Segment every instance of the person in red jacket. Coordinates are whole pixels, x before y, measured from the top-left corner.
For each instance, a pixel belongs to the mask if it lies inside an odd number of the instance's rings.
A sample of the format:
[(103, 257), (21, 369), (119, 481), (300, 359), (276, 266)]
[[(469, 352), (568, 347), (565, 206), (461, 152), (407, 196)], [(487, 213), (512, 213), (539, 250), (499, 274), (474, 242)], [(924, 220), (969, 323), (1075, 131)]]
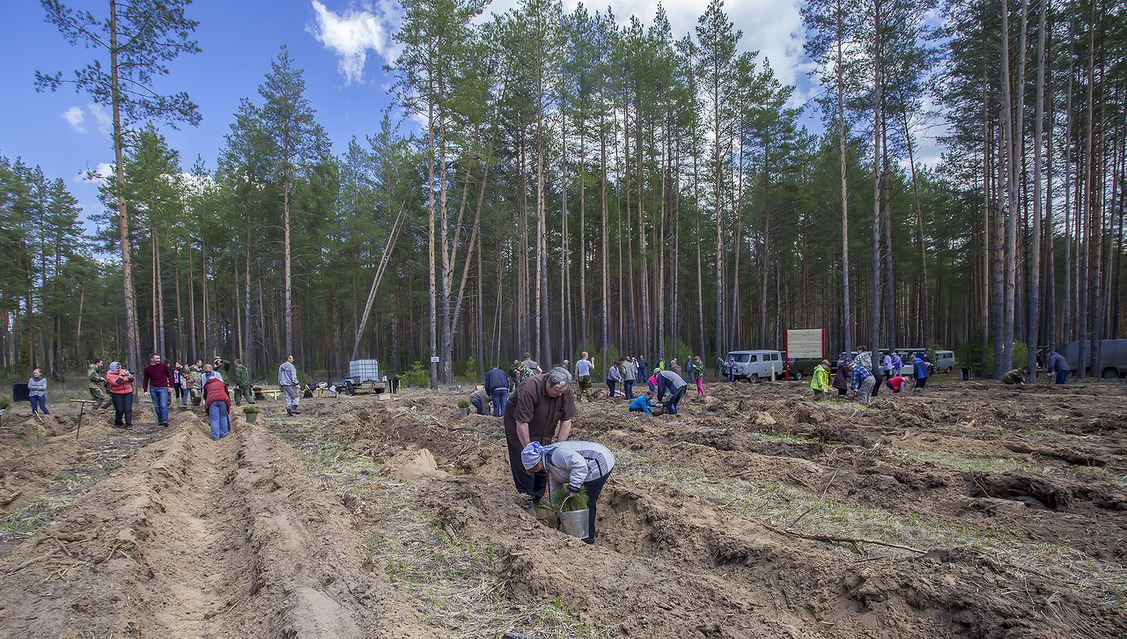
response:
[(132, 429), (133, 382), (135, 377), (117, 361), (111, 363), (105, 378), (106, 384), (110, 392), (115, 412), (114, 427), (119, 428)]
[(216, 376), (206, 382), (203, 389), (205, 405), (205, 409), (208, 413), (210, 420), (212, 439), (217, 440), (227, 436), (229, 431), (229, 422), (228, 415), (230, 407), (230, 398), (224, 381)]
[(892, 390), (893, 393), (901, 393), (907, 382), (908, 381), (904, 377), (897, 375), (885, 381), (885, 385)]

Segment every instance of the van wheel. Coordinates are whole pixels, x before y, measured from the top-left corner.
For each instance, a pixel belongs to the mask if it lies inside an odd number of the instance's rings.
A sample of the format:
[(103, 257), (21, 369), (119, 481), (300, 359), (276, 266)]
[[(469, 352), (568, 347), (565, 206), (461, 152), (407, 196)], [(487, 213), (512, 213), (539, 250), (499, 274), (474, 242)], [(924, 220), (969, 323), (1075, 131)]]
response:
[(795, 371), (794, 375), (794, 379), (799, 381), (803, 379), (803, 375), (802, 371)]
[(1102, 371), (1102, 378), (1107, 379), (1115, 379), (1119, 378), (1119, 374), (1117, 370), (1113, 368), (1108, 368)]
[(758, 374), (754, 373), (753, 373), (749, 379), (749, 383), (755, 384), (759, 383), (759, 378)]

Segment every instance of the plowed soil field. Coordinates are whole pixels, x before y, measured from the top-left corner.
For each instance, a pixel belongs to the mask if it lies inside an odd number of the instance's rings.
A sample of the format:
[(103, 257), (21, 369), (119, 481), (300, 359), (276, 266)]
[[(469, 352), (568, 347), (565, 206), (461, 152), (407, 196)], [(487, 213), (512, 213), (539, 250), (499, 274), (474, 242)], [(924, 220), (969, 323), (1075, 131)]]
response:
[(306, 398), (300, 415), (288, 419), (280, 403), (267, 401), (256, 425), (235, 414), (230, 437), (213, 443), (202, 409), (173, 409), (170, 428), (158, 428), (145, 398), (137, 397), (134, 431), (114, 430), (105, 411), (86, 418), (79, 434), (74, 405), (57, 406), (39, 423), (24, 405), (8, 411), (0, 428), (0, 637), (593, 637), (875, 637), (1127, 637), (1127, 386), (1109, 381), (1023, 388), (939, 379), (923, 393), (879, 396), (870, 408), (838, 398), (814, 404), (804, 381), (706, 386), (707, 396), (687, 395), (680, 415), (653, 417), (628, 412), (623, 400), (581, 404), (571, 438), (597, 441), (611, 448), (619, 460), (598, 504), (598, 540), (592, 547), (555, 529), (551, 511), (528, 515), (512, 484), (500, 418), (458, 415), (458, 395), (411, 389), (383, 402), (372, 396)]

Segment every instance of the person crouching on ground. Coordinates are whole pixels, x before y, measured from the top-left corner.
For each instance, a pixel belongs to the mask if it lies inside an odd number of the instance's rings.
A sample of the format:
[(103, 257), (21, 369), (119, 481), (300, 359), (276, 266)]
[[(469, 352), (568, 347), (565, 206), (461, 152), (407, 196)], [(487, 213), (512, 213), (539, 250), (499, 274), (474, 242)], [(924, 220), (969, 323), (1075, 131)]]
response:
[(901, 393), (906, 386), (908, 381), (907, 379), (899, 375), (896, 375), (888, 379), (883, 383), (894, 393)]
[(653, 417), (655, 413), (650, 410), (652, 408), (656, 409), (658, 414), (663, 414), (664, 410), (661, 404), (655, 403), (651, 401), (654, 394), (648, 391), (631, 401), (629, 408), (629, 412), (643, 412)]
[(209, 415), (212, 439), (217, 440), (227, 436), (229, 431), (229, 421), (230, 399), (226, 385), (220, 376), (213, 376), (204, 383), (204, 394), (205, 410)]
[(869, 404), (871, 400), (871, 393), (876, 381), (869, 369), (861, 364), (855, 362), (853, 369), (852, 380), (850, 385), (850, 389), (857, 392), (857, 396), (859, 401), (865, 404)]
[(1031, 369), (1028, 367), (1024, 367), (1019, 369), (1013, 369), (1002, 375), (1000, 379), (1003, 382), (1008, 385), (1025, 385), (1025, 377), (1031, 373)]
[(823, 360), (815, 369), (811, 386), (814, 392), (814, 401), (823, 399), (830, 389), (829, 380), (829, 374), (830, 366), (828, 360)]
[(683, 379), (673, 371), (665, 370), (661, 370), (656, 374), (655, 389), (656, 398), (660, 403), (663, 399), (667, 393), (670, 397), (665, 403), (665, 409), (668, 414), (678, 414), (678, 404), (684, 396), (687, 384)]
[(926, 353), (918, 353), (913, 360), (914, 375), (916, 380), (914, 388), (922, 391), (925, 387), (930, 373), (931, 364), (927, 359)]
[(604, 446), (594, 442), (575, 440), (544, 446), (538, 442), (531, 442), (522, 450), (521, 461), (528, 474), (547, 471), (551, 493), (566, 489), (570, 498), (585, 488), (588, 496), (588, 534), (582, 541), (593, 545), (597, 536), (595, 523), (597, 502), (603, 488), (615, 464), (615, 456)]
[(492, 400), (487, 390), (483, 388), (481, 389), (477, 389), (469, 395), (469, 402), (475, 407), (478, 415), (486, 414), (486, 407)]

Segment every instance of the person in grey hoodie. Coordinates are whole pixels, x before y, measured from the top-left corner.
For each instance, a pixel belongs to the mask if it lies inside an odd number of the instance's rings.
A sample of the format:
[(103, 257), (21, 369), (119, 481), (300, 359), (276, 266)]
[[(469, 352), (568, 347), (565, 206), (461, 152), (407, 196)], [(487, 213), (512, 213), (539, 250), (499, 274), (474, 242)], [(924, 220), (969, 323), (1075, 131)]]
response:
[(41, 370), (37, 368), (32, 371), (32, 376), (28, 381), (29, 399), (33, 414), (38, 412), (38, 410), (42, 410), (43, 414), (50, 414), (46, 406), (46, 396), (47, 382), (46, 378), (41, 375)]
[(288, 417), (300, 413), (297, 409), (300, 399), (296, 369), (293, 363), (294, 359), (292, 355), (288, 355), (285, 360), (280, 366), (278, 372), (278, 383), (283, 393)]
[(615, 464), (615, 458), (612, 452), (603, 445), (587, 441), (571, 440), (545, 446), (535, 441), (529, 443), (521, 452), (521, 462), (528, 473), (547, 471), (551, 493), (567, 489), (570, 498), (585, 488), (588, 496), (588, 536), (582, 541), (593, 545), (597, 535), (595, 525), (597, 500)]

